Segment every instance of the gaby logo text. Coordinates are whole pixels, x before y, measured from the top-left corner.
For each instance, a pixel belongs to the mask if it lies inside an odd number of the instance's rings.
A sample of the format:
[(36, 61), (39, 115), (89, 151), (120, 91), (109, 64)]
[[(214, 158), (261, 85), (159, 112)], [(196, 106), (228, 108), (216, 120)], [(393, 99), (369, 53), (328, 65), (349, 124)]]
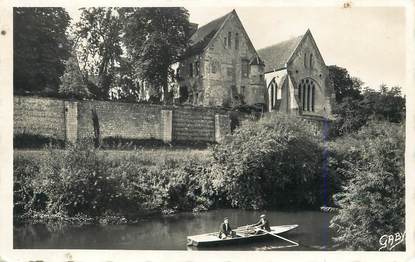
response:
[(379, 251), (385, 250), (389, 250), (390, 251), (395, 247), (404, 241), (405, 241), (405, 238), (406, 234), (404, 231), (403, 233), (397, 232), (397, 233), (389, 235), (382, 235), (379, 240), (379, 242), (380, 246)]

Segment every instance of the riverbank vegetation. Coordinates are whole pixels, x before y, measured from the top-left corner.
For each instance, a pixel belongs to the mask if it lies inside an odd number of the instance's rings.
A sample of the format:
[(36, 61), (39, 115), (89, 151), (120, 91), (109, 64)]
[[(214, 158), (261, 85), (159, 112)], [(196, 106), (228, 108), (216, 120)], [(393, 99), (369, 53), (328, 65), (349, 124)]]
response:
[[(336, 119), (332, 128), (334, 138), (329, 142), (330, 156), (330, 162), (335, 175), (340, 178), (340, 190), (333, 197), (334, 204), (339, 207), (338, 212), (331, 220), (331, 227), (336, 233), (335, 241), (352, 250), (378, 250), (381, 237), (385, 235), (394, 235), (405, 232), (405, 173), (404, 169), (405, 155), (405, 96), (403, 96), (399, 87), (389, 87), (383, 84), (378, 91), (365, 86), (360, 79), (350, 76), (345, 68), (334, 66), (329, 66), (330, 75), (336, 95), (336, 102), (333, 109)], [(403, 242), (392, 250), (405, 250), (405, 242)]]
[(202, 189), (205, 173), (202, 168), (209, 159), (188, 154), (181, 157), (168, 151), (163, 160), (160, 155), (150, 160), (154, 154), (147, 155), (148, 151), (136, 152), (137, 155), (127, 154), (123, 157), (108, 153), (95, 148), (92, 143), (84, 142), (69, 146), (64, 150), (50, 148), (41, 158), (31, 158), (26, 155), (15, 155), (14, 168), (14, 185), (15, 217), (19, 220), (24, 220), (33, 216), (47, 220), (52, 217), (56, 221), (60, 216), (63, 222), (72, 217), (95, 219), (95, 223), (105, 217), (119, 217), (114, 222), (123, 222), (131, 221), (143, 216), (160, 213), (171, 213), (183, 210), (205, 209), (213, 204), (202, 193), (209, 193), (206, 187)]
[[(379, 248), (379, 240), (381, 236), (405, 232), (405, 181), (404, 160), (405, 138), (405, 124), (393, 124), (385, 122), (370, 122), (356, 133), (348, 135), (340, 139), (333, 145), (338, 152), (342, 152), (342, 163), (338, 170), (338, 174), (344, 177), (343, 189), (334, 196), (335, 203), (341, 208), (331, 221), (331, 226), (338, 234), (335, 241), (346, 244), (349, 249), (358, 250), (370, 250)], [(404, 250), (404, 244), (394, 249)]]

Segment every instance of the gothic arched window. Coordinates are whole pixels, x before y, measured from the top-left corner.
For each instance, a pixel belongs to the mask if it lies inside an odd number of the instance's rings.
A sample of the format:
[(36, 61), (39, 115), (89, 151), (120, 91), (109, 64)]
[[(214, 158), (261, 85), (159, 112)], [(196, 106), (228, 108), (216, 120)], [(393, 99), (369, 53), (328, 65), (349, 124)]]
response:
[(275, 109), (276, 107), (278, 96), (278, 87), (274, 79), (270, 84), (269, 87), (269, 99), (270, 107), (271, 109)]
[(298, 87), (299, 89), (298, 94), (300, 105), (302, 109), (302, 111), (310, 112), (314, 112), (315, 111), (316, 87), (315, 89), (316, 84), (314, 80), (310, 79), (302, 79), (299, 84)]

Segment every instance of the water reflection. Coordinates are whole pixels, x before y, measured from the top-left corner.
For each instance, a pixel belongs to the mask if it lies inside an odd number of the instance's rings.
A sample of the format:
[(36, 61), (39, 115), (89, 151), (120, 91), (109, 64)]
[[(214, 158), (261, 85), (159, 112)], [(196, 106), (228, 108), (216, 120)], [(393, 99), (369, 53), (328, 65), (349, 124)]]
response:
[[(19, 225), (14, 228), (14, 248), (59, 249), (115, 249), (144, 250), (200, 250), (200, 248), (186, 248), (186, 236), (217, 231), (220, 224), (225, 216), (229, 218), (230, 222), (233, 227), (249, 224), (257, 221), (260, 213), (255, 211), (224, 209), (195, 214), (191, 213), (183, 213), (167, 217), (142, 220), (140, 223), (131, 225), (96, 225), (74, 226), (55, 226), (39, 224), (33, 225)], [(313, 211), (289, 212), (268, 211), (267, 215), (271, 225), (298, 224), (298, 228), (282, 236), (301, 244), (297, 247), (293, 247), (288, 243), (279, 239), (273, 239), (263, 242), (233, 246), (216, 247), (203, 250), (334, 250), (333, 243), (331, 239), (331, 233), (328, 229), (330, 214)]]

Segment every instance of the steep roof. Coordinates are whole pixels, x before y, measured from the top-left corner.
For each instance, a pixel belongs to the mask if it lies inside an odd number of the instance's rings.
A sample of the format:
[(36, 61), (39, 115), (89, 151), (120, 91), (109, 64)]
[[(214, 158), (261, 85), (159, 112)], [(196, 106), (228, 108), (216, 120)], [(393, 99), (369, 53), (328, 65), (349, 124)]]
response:
[(218, 31), (222, 26), (226, 20), (228, 16), (230, 16), (236, 10), (233, 10), (227, 14), (212, 21), (201, 27), (191, 36), (190, 41), (190, 47), (188, 51), (192, 53), (193, 54), (201, 52), (209, 43)]
[(285, 67), (287, 62), (288, 62), (292, 55), (304, 36), (303, 35), (284, 41), (274, 45), (270, 46), (257, 50), (259, 55), (265, 64), (265, 68), (264, 72), (266, 73), (271, 71), (280, 69)]

